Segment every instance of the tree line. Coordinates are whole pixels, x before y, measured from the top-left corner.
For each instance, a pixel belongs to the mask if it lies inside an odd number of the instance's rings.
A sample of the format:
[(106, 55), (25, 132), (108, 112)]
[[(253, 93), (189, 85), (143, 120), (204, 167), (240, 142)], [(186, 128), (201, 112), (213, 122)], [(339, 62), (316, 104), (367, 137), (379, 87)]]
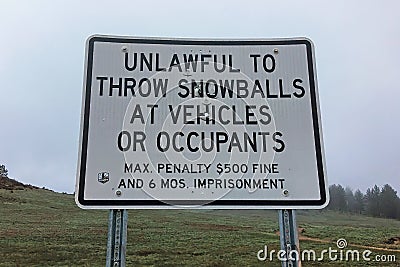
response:
[(358, 188), (354, 193), (351, 188), (347, 187), (345, 188), (339, 184), (338, 185), (334, 184), (329, 187), (330, 198), (330, 202), (327, 209), (358, 214), (362, 214), (377, 217), (400, 219), (400, 199), (397, 194), (397, 193), (390, 185), (386, 184), (381, 188), (376, 185), (371, 188), (368, 188), (364, 195)]
[[(391, 218), (400, 220), (400, 199), (397, 195), (397, 193), (389, 184), (385, 184), (381, 189), (376, 184), (373, 188), (368, 188), (365, 194), (358, 189), (354, 192), (351, 188), (347, 187), (345, 188), (339, 184), (334, 184), (329, 186), (330, 202), (326, 209), (357, 214), (362, 214), (375, 217)], [(0, 165), (0, 178), (4, 178), (8, 176), (8, 171), (4, 165)]]

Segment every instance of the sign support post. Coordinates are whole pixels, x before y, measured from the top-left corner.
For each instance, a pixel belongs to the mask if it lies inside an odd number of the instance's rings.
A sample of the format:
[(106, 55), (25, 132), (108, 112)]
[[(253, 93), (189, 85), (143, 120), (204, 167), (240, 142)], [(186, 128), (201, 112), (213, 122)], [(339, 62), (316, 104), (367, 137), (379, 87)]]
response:
[(127, 233), (127, 227), (128, 215), (127, 210), (123, 209), (120, 210), (112, 209), (109, 214), (108, 237), (107, 246), (106, 267), (126, 267), (126, 255)]
[[(280, 239), (281, 250), (286, 252), (285, 256), (287, 261), (282, 261), (282, 267), (300, 267), (301, 263), (299, 255), (300, 255), (299, 243), (297, 226), (295, 212), (296, 211), (289, 209), (278, 210), (279, 219)], [(292, 252), (297, 250), (297, 253)]]

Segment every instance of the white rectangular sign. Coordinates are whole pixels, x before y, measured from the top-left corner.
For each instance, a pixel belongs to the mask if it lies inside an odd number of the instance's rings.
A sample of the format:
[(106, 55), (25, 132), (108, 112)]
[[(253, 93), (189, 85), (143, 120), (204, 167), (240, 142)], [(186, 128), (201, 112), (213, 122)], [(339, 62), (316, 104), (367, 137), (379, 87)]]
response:
[(323, 208), (328, 201), (318, 96), (312, 42), (306, 38), (288, 39), (229, 40), (171, 39), (100, 36), (91, 36), (87, 42), (79, 158), (77, 176), (76, 201), (81, 208), (123, 209), (188, 207), (233, 209), (246, 208), (274, 209)]

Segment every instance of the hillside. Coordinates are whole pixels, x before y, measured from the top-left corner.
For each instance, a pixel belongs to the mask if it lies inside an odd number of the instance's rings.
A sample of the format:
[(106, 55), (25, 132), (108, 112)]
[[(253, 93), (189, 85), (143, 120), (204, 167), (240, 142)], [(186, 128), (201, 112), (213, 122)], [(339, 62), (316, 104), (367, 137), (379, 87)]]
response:
[(34, 189), (40, 189), (37, 187), (32, 185), (26, 184), (24, 184), (13, 179), (8, 177), (1, 177), (0, 175), (0, 189), (15, 190)]
[[(267, 245), (269, 249), (278, 250), (279, 245), (278, 226), (276, 211), (196, 211), (183, 210), (169, 211), (163, 210), (135, 211), (129, 211), (127, 262), (129, 266), (280, 266), (280, 262), (262, 262), (257, 260), (257, 252)], [(72, 195), (62, 194), (7, 180), (1, 180), (0, 199), (0, 266), (104, 266), (106, 249), (108, 211), (83, 211), (76, 206)], [(303, 229), (300, 238), (300, 249), (314, 249), (319, 252), (330, 247), (337, 250), (336, 239), (345, 238), (349, 244), (348, 249), (372, 250), (374, 254), (396, 255), (397, 263), (357, 262), (348, 263), (335, 261), (324, 261), (323, 266), (400, 266), (400, 244), (395, 244), (396, 239), (390, 240), (400, 235), (400, 221), (344, 214), (328, 211), (298, 211), (298, 225)], [(305, 262), (302, 266), (321, 266), (322, 262)]]

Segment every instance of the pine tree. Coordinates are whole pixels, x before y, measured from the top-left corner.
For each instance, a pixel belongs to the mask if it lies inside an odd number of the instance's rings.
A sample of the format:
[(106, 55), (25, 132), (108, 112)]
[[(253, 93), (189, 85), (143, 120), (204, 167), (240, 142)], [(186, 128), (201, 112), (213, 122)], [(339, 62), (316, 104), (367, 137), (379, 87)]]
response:
[(397, 193), (390, 185), (386, 184), (385, 184), (382, 189), (379, 198), (380, 196), (380, 207), (381, 215), (387, 218), (396, 218), (397, 214), (397, 206), (399, 202), (399, 197), (398, 199)]
[(0, 177), (3, 178), (8, 177), (8, 171), (5, 166), (6, 165), (0, 165)]
[(400, 199), (398, 199), (396, 207), (397, 213), (396, 212), (396, 217), (399, 221), (400, 219)]
[(328, 208), (334, 210), (342, 211), (346, 211), (347, 209), (345, 194), (345, 192), (344, 188), (340, 185), (338, 185), (334, 184), (329, 187), (330, 198), (330, 202)]
[(351, 212), (355, 212), (355, 200), (352, 189), (350, 187), (346, 187), (345, 190), (345, 195), (346, 205), (347, 211)]
[(354, 194), (354, 201), (355, 199), (354, 208), (354, 212), (360, 214), (364, 213), (365, 210), (364, 197), (363, 193), (359, 190), (356, 190)]
[(372, 189), (368, 188), (366, 194), (365, 193), (366, 204), (366, 208), (367, 214), (375, 217), (379, 217), (381, 214), (380, 205), (381, 207), (380, 200), (380, 189), (376, 184)]

